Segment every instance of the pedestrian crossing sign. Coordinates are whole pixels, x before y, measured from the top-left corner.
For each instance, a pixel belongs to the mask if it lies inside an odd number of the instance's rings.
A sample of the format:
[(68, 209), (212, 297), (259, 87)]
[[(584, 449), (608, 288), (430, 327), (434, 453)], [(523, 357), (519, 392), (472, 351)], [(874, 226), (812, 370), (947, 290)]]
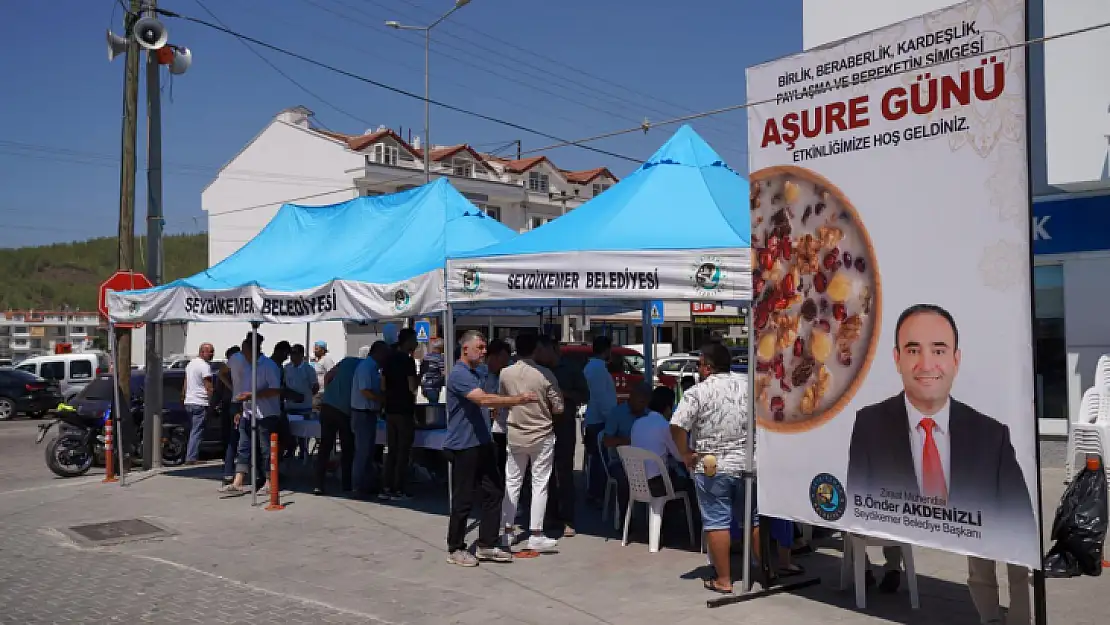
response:
[(651, 324), (654, 326), (659, 326), (663, 325), (664, 319), (664, 308), (663, 301), (659, 300), (655, 300), (650, 303), (650, 310)]

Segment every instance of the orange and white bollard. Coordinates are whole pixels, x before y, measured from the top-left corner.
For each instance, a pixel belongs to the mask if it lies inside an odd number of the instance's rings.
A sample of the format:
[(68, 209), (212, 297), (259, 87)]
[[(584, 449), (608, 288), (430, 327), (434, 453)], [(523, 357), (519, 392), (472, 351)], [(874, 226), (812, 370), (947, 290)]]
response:
[(278, 480), (280, 456), (279, 445), (279, 438), (277, 433), (272, 433), (270, 439), (270, 475), (269, 480), (270, 492), (270, 503), (266, 506), (265, 510), (281, 510), (285, 508), (280, 501), (280, 489)]
[(106, 474), (101, 483), (108, 483), (119, 482), (115, 474), (114, 453), (114, 443), (113, 420), (109, 417), (105, 423), (105, 464)]

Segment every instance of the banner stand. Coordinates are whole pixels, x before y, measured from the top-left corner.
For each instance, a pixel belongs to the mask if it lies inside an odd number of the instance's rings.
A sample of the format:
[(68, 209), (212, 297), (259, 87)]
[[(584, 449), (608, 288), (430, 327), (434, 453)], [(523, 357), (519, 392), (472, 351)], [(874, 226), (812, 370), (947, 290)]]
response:
[(257, 449), (258, 441), (257, 430), (258, 426), (257, 407), (257, 384), (259, 357), (258, 332), (259, 322), (253, 321), (251, 325), (252, 347), (251, 366), (251, 391), (250, 442), (251, 454), (250, 459), (252, 507), (258, 506), (257, 495), (258, 488), (257, 479)]
[[(770, 567), (770, 530), (765, 524), (760, 534), (760, 590), (756, 591), (752, 590), (751, 567), (753, 515), (753, 492), (756, 484), (755, 457), (756, 418), (755, 391), (755, 372), (753, 368), (756, 361), (756, 340), (754, 323), (748, 322), (748, 399), (749, 409), (745, 447), (747, 463), (747, 469), (744, 473), (745, 490), (744, 499), (743, 548), (742, 554), (743, 562), (742, 592), (734, 595), (717, 597), (707, 600), (707, 608), (714, 608), (817, 585), (821, 581), (819, 577), (805, 577), (786, 583), (776, 583), (777, 579), (772, 577)], [(752, 307), (749, 301), (749, 320)]]

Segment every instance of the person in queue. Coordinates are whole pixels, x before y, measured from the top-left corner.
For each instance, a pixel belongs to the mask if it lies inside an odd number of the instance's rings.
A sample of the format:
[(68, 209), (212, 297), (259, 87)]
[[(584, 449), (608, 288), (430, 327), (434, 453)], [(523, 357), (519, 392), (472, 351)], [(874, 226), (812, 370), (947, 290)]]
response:
[[(670, 421), (671, 432), (679, 452), (689, 469), (695, 471), (695, 487), (707, 541), (710, 560), (715, 570), (714, 576), (703, 583), (707, 590), (727, 594), (732, 592), (732, 580), (730, 567), (731, 529), (733, 510), (743, 510), (745, 497), (743, 472), (748, 468), (747, 450), (748, 388), (747, 375), (731, 372), (731, 355), (724, 345), (714, 342), (703, 346), (698, 364), (701, 381), (685, 392)], [(754, 508), (751, 512), (755, 530), (754, 545), (758, 545), (758, 517)], [(752, 492), (753, 509), (756, 497)], [(689, 446), (693, 437), (695, 448)]]
[(418, 345), (417, 335), (413, 328), (404, 328), (399, 331), (397, 343), (391, 349), (382, 365), (381, 385), (384, 396), (382, 408), (386, 421), (387, 437), (387, 452), (385, 457), (382, 481), (383, 486), (378, 499), (403, 500), (411, 498), (407, 488), (409, 463), (415, 435), (415, 420), (416, 394), (420, 383), (413, 354)]
[[(653, 390), (650, 397), (646, 414), (635, 420), (631, 428), (630, 441), (631, 446), (652, 452), (663, 460), (673, 487), (676, 491), (685, 489), (685, 479), (671, 468), (672, 463), (682, 464), (684, 460), (671, 434), (669, 421), (673, 413), (674, 391), (664, 386), (659, 386)], [(659, 466), (653, 462), (646, 462), (645, 467), (649, 490), (654, 497), (663, 497), (666, 493), (664, 480)]]
[(617, 405), (617, 398), (614, 380), (609, 370), (609, 364), (612, 354), (612, 339), (606, 335), (593, 338), (592, 355), (582, 371), (589, 389), (589, 399), (585, 416), (585, 433), (583, 442), (589, 469), (587, 501), (599, 503), (605, 483), (605, 474), (601, 464), (606, 460), (599, 458), (598, 439), (605, 426), (609, 414)]
[(367, 498), (376, 494), (379, 489), (375, 484), (377, 475), (373, 465), (377, 434), (377, 424), (385, 397), (381, 387), (381, 367), (390, 353), (389, 345), (382, 341), (376, 341), (371, 347), (367, 358), (362, 359), (355, 371), (351, 394), (352, 426), (355, 447), (353, 472), (354, 486), (360, 497)]
[(445, 382), (445, 364), (443, 350), (443, 339), (436, 337), (429, 341), (427, 353), (421, 358), (420, 375), (421, 391), (429, 404), (439, 404), (441, 392)]
[(578, 439), (578, 409), (588, 403), (590, 397), (589, 386), (581, 369), (568, 359), (562, 359), (559, 345), (552, 345), (551, 349), (544, 352), (550, 355), (550, 363), (540, 363), (547, 365), (554, 374), (564, 398), (564, 411), (555, 418), (555, 433), (554, 468), (549, 488), (549, 499), (556, 504), (547, 506), (550, 524), (562, 527), (562, 536), (568, 538), (576, 535), (575, 507), (576, 495), (574, 472), (575, 450)]
[(540, 401), (511, 407), (507, 421), (508, 457), (505, 468), (505, 494), (502, 507), (502, 521), (505, 527), (506, 546), (511, 546), (514, 521), (526, 469), (531, 469), (531, 491), (530, 536), (527, 542), (527, 549), (541, 552), (554, 550), (558, 541), (544, 536), (543, 529), (547, 504), (547, 489), (551, 478), (555, 443), (554, 423), (555, 415), (562, 413), (564, 408), (563, 398), (554, 375), (543, 363), (550, 363), (552, 342), (532, 334), (524, 334), (517, 338), (517, 362), (505, 368), (500, 374), (500, 394), (512, 396), (536, 395)]
[[(471, 330), (463, 334), (460, 343), (460, 357), (451, 368), (446, 383), (448, 430), (444, 443), (444, 449), (451, 463), (452, 481), (451, 511), (447, 534), (447, 562), (464, 567), (477, 567), (479, 560), (505, 563), (512, 562), (512, 554), (498, 547), (497, 542), (500, 527), (501, 505), (504, 489), (502, 485), (501, 468), (497, 466), (497, 455), (492, 441), (489, 418), (481, 408), (505, 408), (538, 402), (538, 397), (532, 394), (508, 397), (483, 391), (485, 374), (480, 367), (486, 352), (486, 341), (481, 332)], [(481, 515), (475, 553), (467, 551), (466, 529), (476, 493), (480, 496)]]
[(316, 371), (320, 388), (326, 388), (326, 378), (327, 374), (335, 365), (334, 359), (328, 355), (328, 347), (326, 341), (318, 340), (314, 344), (313, 353), (314, 351), (314, 358), (313, 365)]
[[(270, 460), (270, 436), (278, 431), (281, 411), (281, 370), (274, 361), (263, 354), (260, 347), (256, 353), (247, 347), (240, 354), (248, 364), (246, 372), (247, 389), (235, 397), (237, 401), (244, 402), (250, 398), (258, 430), (256, 454), (256, 468), (261, 486), (259, 493), (268, 491), (269, 485), (265, 483)], [(251, 467), (252, 442), (251, 437), (251, 415), (244, 411), (239, 418), (239, 443), (236, 461), (236, 474), (232, 483), (222, 490), (228, 494), (245, 494), (244, 487), (245, 478)], [(256, 376), (257, 388), (252, 390)]]
[(230, 379), (224, 375), (228, 370), (226, 363), (240, 350), (240, 346), (233, 346), (225, 350), (225, 364), (213, 378), (213, 392), (211, 396), (212, 407), (220, 420), (221, 440), (224, 450), (224, 484), (230, 483), (234, 476), (234, 453), (230, 451), (237, 448), (238, 438), (238, 432), (234, 425), (234, 413), (232, 407), (234, 395)]
[[(251, 365), (244, 352), (250, 353), (254, 348), (254, 341), (249, 331), (238, 349), (228, 357), (227, 366), (220, 372), (220, 378), (226, 386), (231, 389), (232, 400), (229, 413), (231, 421), (230, 426), (232, 433), (228, 440), (228, 445), (225, 455), (225, 467), (223, 485), (227, 486), (234, 482), (236, 472), (236, 460), (240, 443), (239, 436), (239, 420), (243, 410), (242, 402), (238, 398), (243, 392), (249, 392), (251, 385), (249, 374)], [(261, 351), (264, 341), (263, 335), (257, 334), (257, 348)]]
[[(512, 348), (505, 340), (495, 339), (488, 344), (485, 362), (486, 373), (482, 391), (492, 394), (498, 394), (500, 387), (500, 372), (509, 365), (512, 353)], [(508, 446), (506, 430), (507, 426), (508, 409), (484, 407), (482, 409), (491, 425), (492, 440), (497, 454), (497, 466), (503, 468), (507, 460)]]
[(191, 360), (185, 368), (185, 381), (182, 392), (182, 402), (191, 419), (185, 463), (189, 465), (198, 463), (204, 427), (210, 408), (210, 399), (213, 388), (211, 361), (214, 355), (214, 346), (210, 343), (201, 343), (197, 357)]
[(346, 357), (329, 371), (326, 377), (327, 388), (325, 388), (321, 399), (320, 408), (321, 437), (316, 457), (314, 495), (324, 495), (327, 471), (338, 434), (340, 445), (340, 465), (341, 487), (343, 492), (353, 491), (353, 480), (352, 473), (355, 449), (355, 442), (351, 421), (351, 412), (352, 390), (355, 372), (362, 359), (354, 357)]

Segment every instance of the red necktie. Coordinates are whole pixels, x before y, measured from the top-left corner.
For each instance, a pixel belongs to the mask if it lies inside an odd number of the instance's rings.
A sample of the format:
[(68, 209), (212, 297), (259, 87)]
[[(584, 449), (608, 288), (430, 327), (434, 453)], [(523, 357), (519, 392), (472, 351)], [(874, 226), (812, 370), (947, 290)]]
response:
[(933, 419), (926, 417), (920, 420), (919, 427), (924, 429), (925, 437), (922, 458), (922, 482), (924, 495), (928, 497), (940, 497), (947, 500), (947, 488), (940, 456), (933, 433), (936, 424)]

